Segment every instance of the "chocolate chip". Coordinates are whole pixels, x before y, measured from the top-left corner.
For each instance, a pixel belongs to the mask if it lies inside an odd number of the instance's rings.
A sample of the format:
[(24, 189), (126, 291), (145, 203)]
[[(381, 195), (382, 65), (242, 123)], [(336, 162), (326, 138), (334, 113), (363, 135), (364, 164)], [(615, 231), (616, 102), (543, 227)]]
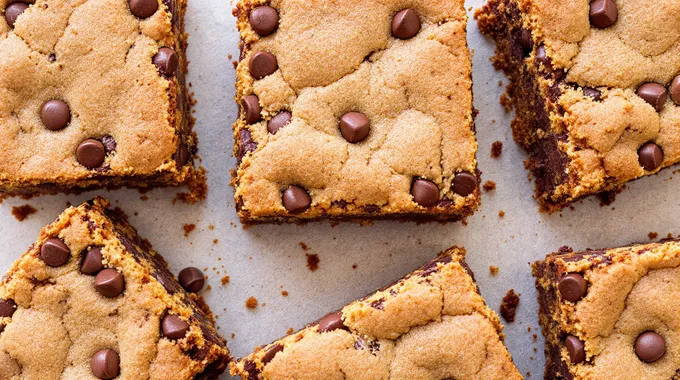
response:
[(157, 0), (129, 0), (129, 5), (131, 13), (135, 16), (141, 19), (145, 19), (153, 15), (158, 9), (158, 4)]
[(177, 153), (176, 154), (176, 158), (178, 166), (181, 167), (188, 163), (189, 157), (189, 153), (187, 148), (185, 144), (180, 142)]
[(271, 135), (275, 135), (279, 130), (287, 125), (291, 122), (292, 118), (292, 114), (287, 111), (281, 111), (270, 120), (267, 125), (267, 129)]
[(266, 350), (262, 359), (262, 364), (266, 364), (273, 360), (277, 353), (281, 352), (284, 348), (283, 345), (277, 343), (271, 346)]
[(239, 147), (238, 158), (239, 164), (243, 158), (248, 152), (252, 152), (256, 150), (258, 145), (252, 138), (252, 134), (250, 130), (246, 128), (242, 128), (239, 132), (239, 138), (240, 142)]
[(577, 364), (583, 362), (585, 359), (585, 346), (583, 341), (572, 335), (568, 335), (565, 340), (565, 344), (572, 364)]
[(176, 72), (179, 66), (179, 58), (177, 54), (173, 49), (166, 47), (161, 47), (153, 58), (152, 60), (153, 64), (157, 67), (160, 73), (165, 77), (169, 77), (173, 76)]
[(365, 139), (368, 135), (370, 131), (370, 123), (368, 118), (365, 114), (357, 112), (350, 112), (343, 115), (340, 119), (340, 130), (343, 137), (350, 143), (357, 143)]
[(305, 211), (310, 207), (311, 203), (311, 198), (307, 191), (303, 188), (299, 186), (292, 185), (285, 189), (282, 196), (283, 207), (290, 213), (293, 214), (301, 213)]
[(262, 120), (261, 110), (262, 111), (259, 101), (259, 98), (255, 95), (247, 95), (243, 100), (242, 104), (247, 124), (254, 124)]
[(125, 286), (125, 282), (122, 274), (114, 269), (109, 268), (103, 270), (98, 273), (95, 279), (95, 287), (97, 291), (105, 297), (112, 298), (116, 297), (122, 293)]
[(70, 256), (70, 250), (66, 244), (58, 238), (50, 238), (43, 244), (40, 250), (40, 255), (41, 260), (45, 262), (48, 266), (55, 267), (59, 267), (65, 264), (68, 260)]
[(257, 80), (261, 79), (265, 77), (274, 73), (278, 69), (278, 65), (276, 57), (271, 53), (264, 51), (259, 51), (252, 55), (249, 61), (249, 70), (251, 75)]
[(342, 311), (339, 311), (328, 314), (319, 320), (318, 325), (318, 332), (329, 332), (338, 329), (347, 329), (342, 320)]
[(81, 143), (77, 149), (76, 155), (79, 163), (90, 169), (100, 167), (105, 160), (106, 152), (104, 145), (99, 141), (95, 139), (87, 139)]
[(41, 121), (47, 129), (54, 131), (60, 130), (66, 127), (70, 123), (71, 117), (71, 113), (68, 104), (61, 100), (50, 100), (43, 104), (40, 114)]
[(666, 344), (664, 338), (655, 332), (647, 331), (638, 336), (635, 342), (634, 347), (635, 352), (640, 360), (647, 363), (651, 363), (656, 361), (663, 357), (666, 351)]
[(478, 184), (478, 180), (476, 176), (470, 173), (462, 172), (463, 173), (456, 174), (452, 182), (453, 186), (453, 191), (457, 194), (464, 197), (469, 195), (473, 193), (477, 188)]
[(418, 13), (412, 9), (404, 9), (396, 14), (393, 18), (392, 23), (392, 34), (399, 39), (409, 39), (417, 35), (421, 28), (421, 22)]
[(7, 300), (0, 300), (0, 317), (10, 317), (13, 315), (17, 308), (17, 306), (14, 300), (10, 299), (5, 299)]
[(657, 112), (660, 112), (665, 104), (667, 99), (667, 92), (665, 87), (659, 84), (655, 83), (646, 83), (638, 88), (637, 92), (638, 96), (654, 107)]
[(612, 25), (617, 21), (618, 11), (616, 3), (612, 0), (595, 0), (590, 3), (590, 22), (594, 27), (601, 28), (606, 28)]
[(176, 315), (172, 315), (168, 314), (162, 319), (161, 326), (162, 333), (164, 337), (175, 340), (184, 338), (189, 329), (189, 324)]
[(424, 207), (430, 207), (436, 204), (440, 197), (439, 189), (435, 183), (429, 180), (423, 179), (416, 179), (412, 184), (410, 192), (413, 198), (414, 202)]
[(90, 367), (93, 375), (100, 379), (112, 379), (118, 376), (120, 371), (120, 359), (118, 353), (110, 349), (107, 349), (96, 352), (92, 357), (90, 363)]
[(81, 273), (87, 275), (95, 275), (104, 269), (101, 247), (92, 247), (87, 250), (84, 254), (80, 270)]
[(279, 15), (276, 9), (269, 6), (259, 6), (251, 11), (249, 18), (250, 25), (257, 34), (263, 37), (270, 35), (278, 29), (279, 23)]
[(551, 62), (549, 57), (548, 57), (546, 49), (544, 45), (540, 45), (537, 49), (535, 54), (535, 58), (537, 62), (541, 63), (549, 69), (551, 68)]
[(638, 152), (639, 158), (639, 163), (644, 169), (648, 171), (652, 171), (658, 168), (662, 165), (664, 158), (664, 154), (661, 148), (656, 144), (652, 142), (648, 142), (641, 147)]
[(14, 25), (17, 19), (29, 6), (29, 4), (21, 2), (13, 2), (6, 6), (5, 11), (5, 19), (7, 23), (10, 27), (14, 27)]
[(583, 90), (584, 95), (593, 99), (597, 101), (601, 100), (601, 95), (602, 95), (601, 91), (591, 87), (584, 87)]
[(519, 38), (519, 42), (525, 54), (531, 51), (533, 47), (533, 43), (531, 31), (527, 29), (522, 28), (520, 31)]
[(203, 273), (200, 269), (193, 267), (188, 267), (183, 269), (179, 272), (178, 279), (181, 286), (187, 291), (193, 293), (198, 293), (203, 287), (205, 283), (205, 277)]
[(111, 153), (115, 152), (117, 148), (117, 144), (114, 138), (110, 135), (106, 135), (101, 138), (101, 141), (104, 146), (107, 153)]
[(581, 274), (575, 273), (570, 273), (565, 275), (559, 280), (558, 285), (558, 289), (562, 297), (567, 300), (572, 302), (576, 302), (580, 300), (586, 293), (588, 286), (588, 284)]
[(674, 78), (669, 87), (670, 96), (673, 101), (678, 105), (680, 105), (680, 75), (679, 75)]

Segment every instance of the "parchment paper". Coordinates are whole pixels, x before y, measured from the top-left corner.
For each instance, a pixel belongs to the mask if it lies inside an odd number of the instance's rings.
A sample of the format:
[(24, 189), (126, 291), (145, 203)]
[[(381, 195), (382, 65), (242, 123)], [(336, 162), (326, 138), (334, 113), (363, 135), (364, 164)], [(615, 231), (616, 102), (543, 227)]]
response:
[[(671, 180), (672, 170), (631, 183), (612, 206), (602, 208), (596, 198), (577, 203), (575, 209), (552, 215), (540, 214), (523, 163), (526, 154), (511, 140), (510, 117), (498, 102), (506, 78), (488, 62), (495, 46), (478, 32), (470, 10), (468, 44), (474, 53), (473, 66), (475, 106), (480, 112), (477, 118), (478, 158), (484, 181), (495, 180), (498, 189), (483, 194), (482, 206), (466, 224), (421, 224), (386, 221), (363, 227), (357, 224), (312, 223), (305, 226), (289, 225), (258, 226), (244, 230), (236, 218), (229, 170), (233, 168), (231, 124), (238, 113), (233, 99), (235, 74), (231, 61), (238, 58), (238, 36), (231, 10), (233, 4), (226, 0), (190, 0), (186, 26), (189, 33), (190, 88), (198, 102), (194, 108), (199, 139), (199, 152), (208, 171), (209, 187), (208, 200), (197, 205), (171, 204), (177, 189), (161, 189), (144, 194), (150, 199), (143, 201), (138, 191), (91, 192), (77, 196), (48, 196), (29, 200), (9, 199), (0, 205), (0, 269), (2, 273), (34, 241), (40, 228), (54, 220), (69, 200), (74, 205), (100, 193), (125, 210), (133, 224), (168, 261), (174, 274), (188, 265), (207, 269), (209, 289), (203, 294), (217, 316), (221, 333), (227, 338), (233, 356), (240, 357), (251, 352), (254, 347), (269, 342), (313, 320), (412, 271), (452, 244), (467, 247), (467, 260), (489, 305), (497, 312), (503, 295), (512, 288), (522, 295), (516, 322), (505, 324), (506, 344), (522, 374), (541, 379), (543, 371), (543, 343), (537, 321), (537, 307), (529, 263), (566, 244), (577, 250), (622, 245), (637, 241), (648, 241), (648, 232), (658, 232), (659, 238), (677, 234), (680, 217), (676, 184)], [(20, 224), (11, 214), (12, 207), (29, 203), (40, 210)], [(306, 253), (319, 255), (319, 269), (313, 272), (307, 268)], [(504, 142), (502, 157), (495, 159), (489, 157), (493, 141)], [(260, 303), (254, 311), (246, 308), (244, 302), (253, 295)], [(183, 224), (196, 224), (196, 230), (185, 237)], [(467, 8), (479, 8), (482, 0), (468, 1)], [(489, 265), (501, 268), (496, 277), (489, 275)], [(221, 285), (222, 276), (229, 276), (229, 284)], [(497, 216), (502, 209), (504, 218)]]

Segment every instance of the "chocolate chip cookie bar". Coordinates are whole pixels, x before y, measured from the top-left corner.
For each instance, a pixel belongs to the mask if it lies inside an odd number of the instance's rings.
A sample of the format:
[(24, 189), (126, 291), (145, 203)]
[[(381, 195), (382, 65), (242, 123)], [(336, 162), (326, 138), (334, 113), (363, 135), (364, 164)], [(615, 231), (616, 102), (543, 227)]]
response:
[(503, 343), (502, 326), (496, 314), (487, 307), (477, 288), (470, 270), (464, 260), (465, 250), (452, 248), (434, 260), (397, 282), (325, 316), (301, 330), (270, 344), (257, 348), (254, 353), (231, 364), (231, 374), (249, 380), (268, 379), (522, 379)]
[(322, 218), (349, 219), (386, 218), (456, 220), (471, 214), (479, 203), (479, 173), (476, 168), (477, 145), (474, 134), (471, 82), (471, 63), (466, 41), (466, 15), (462, 0), (447, 1), (431, 0), (406, 3), (396, 0), (375, 1), (369, 0), (334, 1), (328, 0), (240, 0), (235, 9), (241, 36), (241, 55), (237, 70), (236, 100), (240, 107), (240, 116), (233, 126), (238, 167), (234, 172), (235, 201), (239, 216), (244, 223), (279, 222), (296, 222)]
[(226, 342), (216, 332), (210, 310), (199, 295), (185, 292), (168, 270), (164, 259), (152, 250), (149, 243), (141, 239), (120, 214), (107, 208), (108, 204), (104, 199), (96, 199), (80, 206), (70, 208), (42, 230), (38, 239), (11, 267), (0, 283), (0, 379), (74, 379), (78, 378), (121, 379), (174, 379), (215, 378), (226, 369), (229, 358)]
[(140, 188), (175, 185), (196, 185), (203, 177), (203, 171), (194, 169), (192, 158), (196, 150), (196, 138), (192, 131), (193, 120), (189, 113), (188, 96), (185, 84), (187, 61), (184, 55), (186, 44), (183, 21), (187, 0), (112, 0), (90, 1), (42, 0), (2, 0), (0, 4), (0, 132), (0, 194), (7, 196), (62, 192), (78, 192), (86, 189), (125, 186)]
[(545, 377), (551, 379), (677, 379), (680, 362), (677, 343), (680, 335), (680, 319), (677, 314), (680, 306), (680, 241), (667, 241), (613, 249), (593, 250), (575, 253), (566, 247), (533, 265), (539, 304), (539, 318), (545, 338), (545, 350), (546, 358)]
[(600, 193), (608, 200), (627, 182), (656, 172), (680, 161), (680, 96), (680, 32), (673, 26), (680, 10), (677, 2), (648, 3), (639, 1), (605, 0), (583, 1), (561, 0), (491, 0), (476, 15), (481, 31), (494, 39), (497, 44), (496, 67), (504, 70), (511, 82), (507, 91), (515, 107), (516, 114), (512, 126), (514, 138), (531, 154), (526, 163), (536, 180), (536, 197), (548, 211), (558, 210), (583, 197)]

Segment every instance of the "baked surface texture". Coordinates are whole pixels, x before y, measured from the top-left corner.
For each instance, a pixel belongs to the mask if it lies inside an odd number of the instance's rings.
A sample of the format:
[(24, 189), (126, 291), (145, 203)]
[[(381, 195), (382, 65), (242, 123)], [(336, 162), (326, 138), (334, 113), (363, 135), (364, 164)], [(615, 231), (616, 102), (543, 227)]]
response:
[(556, 211), (581, 198), (595, 194), (614, 195), (626, 182), (651, 174), (680, 161), (680, 31), (673, 20), (680, 15), (680, 4), (675, 1), (656, 3), (640, 0), (600, 0), (591, 2), (586, 0), (492, 0), (475, 14), (481, 30), (497, 42), (496, 67), (504, 70), (511, 81), (507, 92), (515, 107), (516, 115), (512, 123), (515, 140), (531, 154), (525, 165), (532, 171), (536, 181), (536, 197), (547, 210)]
[(457, 220), (471, 214), (479, 204), (479, 195), (471, 85), (471, 62), (466, 40), (466, 15), (462, 0), (448, 1), (428, 0), (419, 2), (356, 0), (240, 0), (234, 11), (238, 19), (242, 52), (237, 70), (236, 99), (242, 111), (233, 128), (238, 166), (233, 175), (237, 213), (244, 223), (292, 222), (323, 218), (350, 219), (384, 218)]
[(67, 209), (55, 222), (45, 227), (35, 243), (11, 267), (0, 284), (0, 379), (91, 379), (100, 378), (135, 379), (174, 379), (215, 378), (226, 369), (229, 358), (225, 340), (216, 333), (211, 312), (200, 296), (185, 292), (168, 270), (162, 257), (153, 251), (120, 214), (108, 209), (106, 200), (99, 198), (79, 206)]
[(464, 259), (464, 250), (454, 247), (426, 265), (393, 284), (348, 305), (337, 312), (331, 313), (301, 330), (270, 344), (257, 348), (254, 353), (231, 364), (231, 374), (248, 380), (270, 379), (522, 379), (503, 343), (502, 326), (496, 314), (488, 308), (480, 294)]
[(193, 158), (196, 148), (196, 136), (192, 133), (193, 119), (189, 113), (189, 101), (184, 79), (188, 64), (184, 54), (186, 43), (183, 21), (187, 0), (39, 0), (29, 3), (0, 0), (0, 117), (0, 192), (5, 196), (63, 192), (79, 192), (85, 189), (127, 187), (146, 188), (161, 186), (193, 185), (203, 180), (203, 171), (194, 169)]
[(680, 241), (667, 241), (612, 249), (594, 250), (576, 253), (567, 248), (533, 264), (539, 305), (539, 320), (545, 337), (546, 379), (677, 379), (680, 365), (680, 351), (677, 345), (680, 328), (678, 315), (680, 280)]

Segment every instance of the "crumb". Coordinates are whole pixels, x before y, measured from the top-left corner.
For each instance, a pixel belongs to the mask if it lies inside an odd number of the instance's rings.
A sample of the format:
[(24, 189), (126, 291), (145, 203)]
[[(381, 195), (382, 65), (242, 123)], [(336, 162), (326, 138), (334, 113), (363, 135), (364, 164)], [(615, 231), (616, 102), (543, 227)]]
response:
[(531, 332), (532, 330), (531, 326), (528, 326), (527, 328), (527, 332)]
[(303, 242), (299, 242), (299, 244), (303, 251), (308, 251), (309, 249), (310, 248), (306, 245), (307, 244)]
[(292, 334), (295, 330), (291, 327), (291, 328), (288, 329), (286, 333), (288, 335)]
[(284, 290), (282, 292), (281, 290), (281, 295), (285, 297), (287, 297), (289, 295), (288, 291)]
[(208, 226), (209, 231), (210, 230), (214, 230), (215, 228), (215, 226), (211, 224)]
[(231, 336), (232, 339), (234, 339), (236, 335), (234, 334), (236, 333), (232, 333)]
[(658, 236), (658, 233), (656, 232), (649, 232), (648, 234), (648, 238), (651, 240), (655, 240)]
[(512, 109), (512, 101), (510, 97), (507, 93), (503, 93), (500, 98), (500, 104), (502, 105), (506, 112), (510, 112)]
[(251, 296), (246, 300), (245, 305), (248, 309), (253, 309), (257, 308), (258, 304), (258, 300), (254, 297)]
[(149, 199), (146, 195), (143, 195), (139, 198), (141, 199), (139, 200), (146, 201)]
[(213, 245), (214, 243), (215, 245), (218, 244), (219, 240), (218, 242), (218, 239), (214, 239), (213, 241)]
[(531, 377), (531, 372), (529, 371), (526, 372), (527, 376), (527, 377)]
[(183, 226), (184, 232), (184, 236), (186, 237), (190, 236), (188, 235), (195, 230), (196, 226), (195, 224), (184, 224)]
[(224, 286), (228, 284), (229, 284), (230, 280), (230, 276), (223, 276), (221, 279), (221, 284)]
[(491, 153), (491, 157), (494, 158), (498, 158), (501, 156), (503, 147), (503, 143), (500, 141), (496, 141), (492, 144)]
[(306, 254), (307, 262), (307, 267), (308, 267), (310, 271), (314, 271), (318, 269), (319, 264), (320, 260), (317, 254)]
[(500, 312), (503, 318), (508, 322), (514, 322), (517, 308), (520, 301), (519, 294), (514, 293), (514, 289), (510, 289), (503, 298), (500, 307)]
[(20, 222), (24, 221), (26, 219), (31, 215), (37, 212), (37, 209), (36, 209), (32, 206), (28, 204), (25, 205), (12, 207), (12, 211), (11, 212), (14, 217)]
[(533, 334), (532, 337), (532, 341), (535, 342), (537, 341), (537, 334)]
[(505, 212), (502, 210), (501, 209), (498, 213), (498, 215), (501, 219), (502, 218), (505, 216)]
[[(206, 292), (211, 291), (212, 288), (211, 285), (207, 285), (206, 288)], [(207, 276), (206, 277), (207, 279)]]
[(503, 81), (501, 80), (498, 81), (498, 86), (501, 87), (503, 86)]
[(494, 181), (488, 180), (484, 183), (483, 188), (486, 192), (488, 192), (496, 189), (496, 184)]
[(357, 264), (353, 264), (352, 267), (352, 269), (357, 269), (358, 265)]
[(499, 272), (499, 268), (495, 266), (490, 266), (489, 269), (489, 271), (492, 276), (496, 276), (498, 273)]

